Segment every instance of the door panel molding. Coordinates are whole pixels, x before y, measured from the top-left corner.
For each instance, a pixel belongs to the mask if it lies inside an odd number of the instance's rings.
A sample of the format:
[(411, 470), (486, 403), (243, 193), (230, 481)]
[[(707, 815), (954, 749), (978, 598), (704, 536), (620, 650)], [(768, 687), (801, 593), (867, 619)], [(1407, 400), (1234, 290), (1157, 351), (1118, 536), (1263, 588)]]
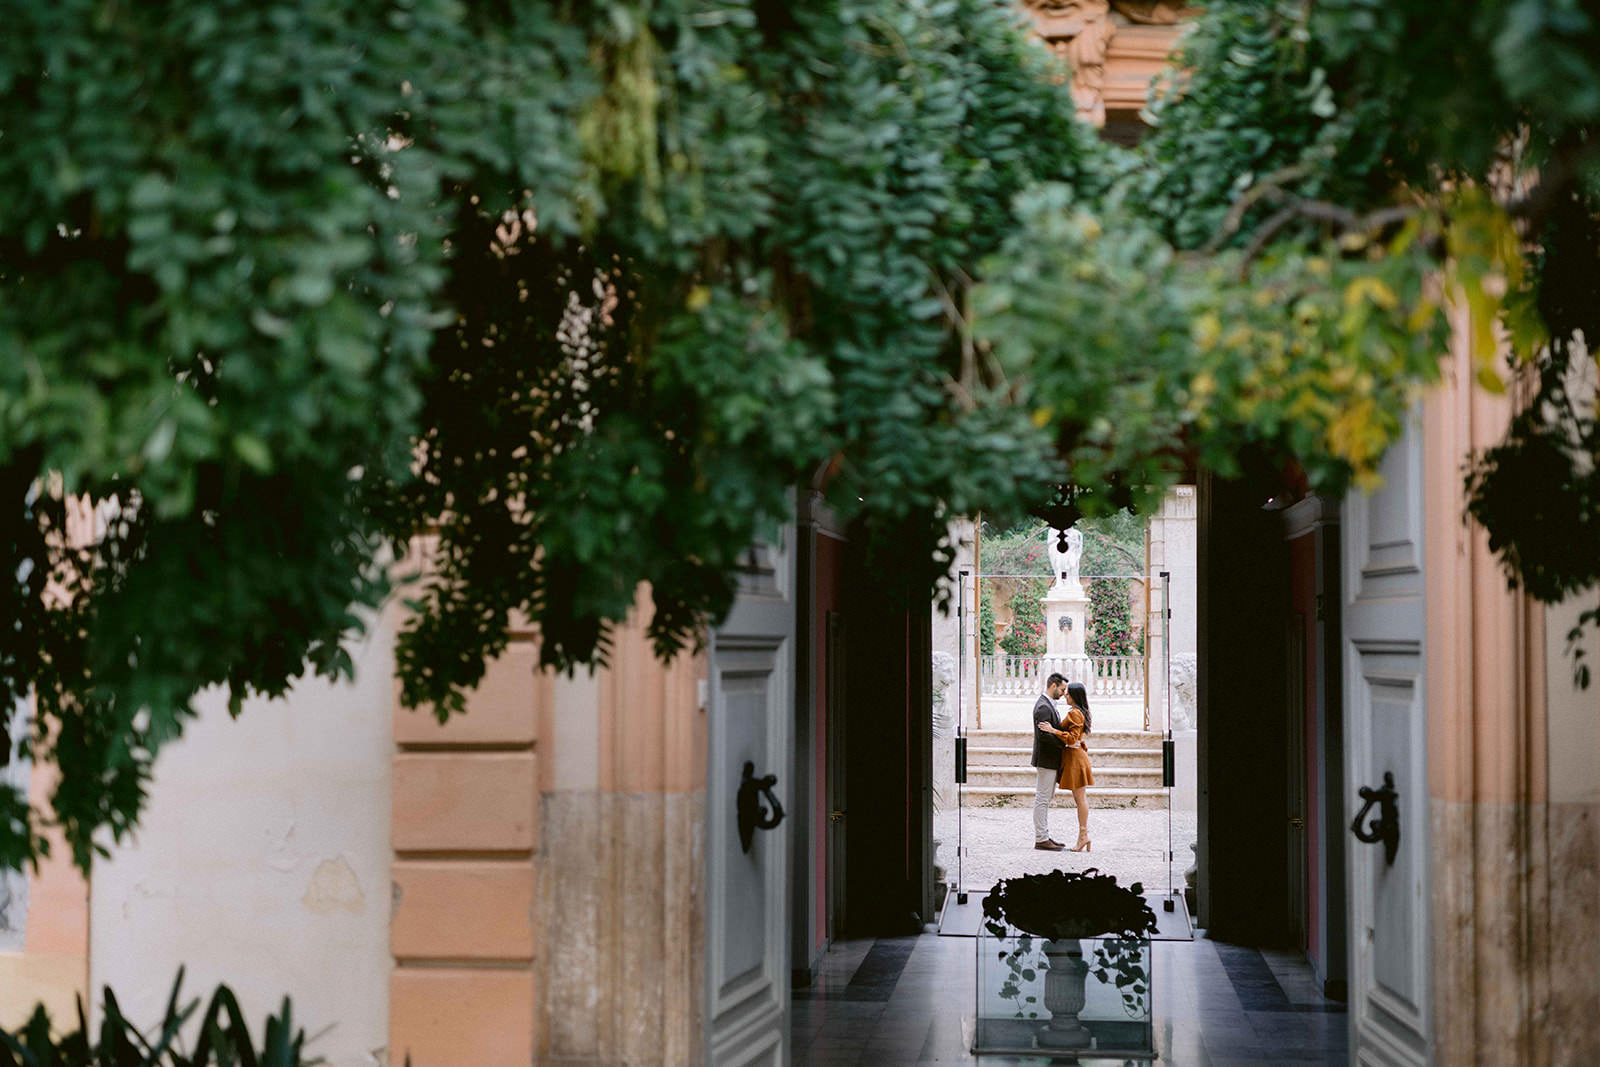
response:
[(1371, 494), (1352, 492), (1346, 499), (1343, 549), (1345, 672), (1344, 770), (1346, 811), (1338, 832), (1347, 834), (1360, 805), (1358, 789), (1381, 785), (1385, 772), (1393, 775), (1398, 796), (1401, 841), (1391, 866), (1382, 846), (1346, 838), (1347, 897), (1349, 910), (1351, 1062), (1379, 1067), (1427, 1067), (1433, 1057), (1429, 794), (1427, 759), (1422, 444), (1414, 422), (1381, 463), (1385, 486)]
[[(712, 839), (732, 847), (715, 848), (710, 855), (711, 873), (708, 889), (710, 912), (725, 928), (745, 926), (754, 907), (760, 929), (742, 931), (758, 937), (776, 930), (780, 937), (788, 932), (782, 920), (784, 900), (782, 886), (775, 878), (762, 886), (763, 867), (783, 867), (770, 832), (758, 832), (747, 855), (739, 845), (734, 800), (745, 760), (754, 763), (756, 775), (767, 773), (781, 754), (782, 745), (773, 737), (741, 738), (735, 730), (718, 730), (714, 721), (713, 734), (720, 733), (721, 751), (715, 748), (708, 815), (712, 823)], [(762, 953), (758, 942), (741, 937), (715, 941), (709, 960), (711, 990), (710, 1017), (716, 1021), (733, 1015), (752, 999), (781, 1003), (788, 993), (775, 962), (780, 955), (770, 943)], [(721, 698), (747, 711), (770, 700), (783, 642), (760, 648), (718, 649), (718, 686)], [(745, 966), (738, 963), (754, 949), (760, 958)], [(775, 790), (783, 800), (787, 787), (781, 781)]]
[(712, 633), (708, 651), (707, 736), (706, 1058), (714, 1065), (781, 1064), (787, 1061), (790, 941), (790, 836), (794, 820), (787, 817), (773, 829), (756, 831), (746, 852), (737, 828), (737, 797), (747, 762), (756, 776), (776, 774), (773, 792), (787, 813), (793, 810), (794, 684), (794, 530), (791, 524), (769, 545), (758, 545), (751, 551), (751, 565), (740, 575), (740, 592), (724, 624)]

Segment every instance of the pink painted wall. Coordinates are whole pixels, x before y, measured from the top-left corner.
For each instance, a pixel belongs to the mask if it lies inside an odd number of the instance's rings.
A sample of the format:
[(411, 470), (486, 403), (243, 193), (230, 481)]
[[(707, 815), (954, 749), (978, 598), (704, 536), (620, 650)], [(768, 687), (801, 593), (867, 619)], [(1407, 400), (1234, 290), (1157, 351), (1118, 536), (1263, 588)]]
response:
[(1301, 917), (1307, 940), (1305, 950), (1321, 964), (1325, 952), (1319, 919), (1325, 904), (1321, 886), (1313, 876), (1315, 869), (1312, 852), (1318, 839), (1321, 817), (1319, 798), (1324, 771), (1316, 757), (1317, 725), (1317, 676), (1321, 654), (1316, 635), (1315, 533), (1309, 533), (1290, 541), (1291, 601), (1291, 622), (1297, 617), (1303, 628), (1305, 659), (1303, 665), (1303, 758), (1306, 769), (1306, 788), (1304, 809), (1306, 849), (1299, 858), (1307, 891), (1307, 914)]
[(827, 941), (827, 893), (829, 873), (827, 862), (828, 826), (828, 763), (830, 728), (827, 705), (828, 654), (826, 624), (827, 613), (838, 609), (840, 601), (841, 566), (844, 543), (820, 532), (816, 536), (814, 604), (812, 646), (816, 651), (816, 672), (813, 678), (815, 754), (812, 825), (816, 829), (813, 838), (813, 894), (814, 914), (819, 917), (813, 937), (812, 952), (820, 950)]

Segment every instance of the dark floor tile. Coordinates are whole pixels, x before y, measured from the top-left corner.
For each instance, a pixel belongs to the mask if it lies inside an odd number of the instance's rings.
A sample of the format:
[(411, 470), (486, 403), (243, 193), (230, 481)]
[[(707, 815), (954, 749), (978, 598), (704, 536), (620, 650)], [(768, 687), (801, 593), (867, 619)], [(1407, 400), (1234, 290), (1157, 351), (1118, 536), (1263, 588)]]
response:
[(1289, 1008), (1288, 998), (1269, 965), (1257, 949), (1215, 943), (1216, 952), (1226, 974), (1245, 1011), (1264, 1011), (1285, 1010)]
[(1348, 1062), (1345, 1053), (1299, 1053), (1281, 1050), (1262, 1050), (1256, 1053), (1219, 1056), (1212, 1054), (1209, 1060), (1210, 1067), (1259, 1067), (1263, 1064), (1285, 1067), (1344, 1067)]
[[(1219, 1063), (1345, 1063), (1344, 1007), (1317, 998), (1305, 962), (1277, 953), (1269, 961), (1257, 950), (1203, 940), (1190, 943), (1163, 943), (1154, 948), (1154, 1012), (1161, 1063), (1185, 1067), (1212, 1067)], [(899, 1061), (996, 1067), (1003, 1062), (1045, 1064), (1047, 1059), (973, 1058), (968, 1049), (969, 1027), (962, 1025), (975, 1006), (972, 943), (931, 936), (852, 944), (850, 979), (831, 978), (828, 989), (844, 996), (795, 1001), (795, 1063), (858, 1063), (871, 1067), (894, 1067)]]
[(915, 949), (917, 937), (880, 939), (872, 944), (845, 985), (839, 985), (836, 980), (823, 979), (810, 987), (793, 991), (794, 1000), (820, 1000), (856, 1002), (887, 1002), (892, 995), (907, 962)]
[(865, 1042), (860, 1039), (833, 1037), (824, 1037), (813, 1042), (806, 1051), (807, 1062), (822, 1067), (826, 1065), (854, 1065), (860, 1063), (864, 1054)]
[(836, 1039), (864, 1043), (878, 1030), (879, 1024), (877, 1020), (855, 1019), (834, 1021), (824, 1025), (817, 1033), (814, 1040)]
[(1251, 1025), (1257, 1039), (1264, 1044), (1294, 1050), (1322, 1051), (1345, 1048), (1347, 1044), (1347, 1030), (1345, 1017), (1309, 1014), (1291, 1015), (1269, 1013), (1249, 1015)]

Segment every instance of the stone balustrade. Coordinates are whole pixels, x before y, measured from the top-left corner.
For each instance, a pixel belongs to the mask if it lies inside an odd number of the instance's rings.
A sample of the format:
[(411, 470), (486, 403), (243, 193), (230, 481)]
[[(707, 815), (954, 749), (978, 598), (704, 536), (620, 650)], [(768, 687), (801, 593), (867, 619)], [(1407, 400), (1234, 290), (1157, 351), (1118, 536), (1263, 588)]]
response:
[(1072, 681), (1082, 681), (1087, 685), (1090, 696), (1141, 698), (1144, 691), (1144, 658), (1140, 656), (1106, 657), (996, 654), (980, 657), (980, 683), (983, 696), (1030, 697), (1042, 692), (1044, 679), (1058, 671)]

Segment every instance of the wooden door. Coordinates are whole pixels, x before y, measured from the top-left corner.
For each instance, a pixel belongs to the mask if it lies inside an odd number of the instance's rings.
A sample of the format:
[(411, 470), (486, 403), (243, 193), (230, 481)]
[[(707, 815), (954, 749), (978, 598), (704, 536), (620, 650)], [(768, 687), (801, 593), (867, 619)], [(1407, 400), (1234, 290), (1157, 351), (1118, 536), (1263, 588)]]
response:
[(1288, 803), (1286, 825), (1288, 866), (1287, 877), (1288, 888), (1286, 926), (1294, 945), (1303, 950), (1307, 947), (1308, 889), (1309, 856), (1306, 829), (1306, 802), (1305, 689), (1307, 648), (1305, 615), (1299, 612), (1292, 612), (1287, 633), (1286, 694), (1287, 733), (1285, 757)]
[[(1350, 951), (1351, 1063), (1366, 1065), (1420, 1065), (1433, 1063), (1431, 996), (1429, 846), (1424, 647), (1425, 640), (1422, 451), (1421, 430), (1414, 425), (1382, 461), (1383, 486), (1372, 494), (1352, 493), (1347, 497), (1343, 563), (1345, 670), (1344, 834), (1362, 804), (1361, 787), (1378, 788), (1390, 774), (1397, 794), (1399, 842), (1391, 863), (1382, 844), (1346, 839)], [(1375, 803), (1362, 824), (1369, 828), (1381, 812)]]
[(827, 844), (827, 935), (830, 940), (839, 938), (846, 928), (846, 869), (848, 818), (845, 766), (846, 713), (844, 700), (845, 650), (843, 615), (829, 611), (825, 618), (826, 749), (828, 753), (827, 774), (828, 833)]
[(793, 767), (794, 529), (790, 524), (773, 544), (753, 548), (733, 611), (712, 636), (709, 653), (707, 812), (707, 1060), (712, 1065), (787, 1064), (787, 1009), (789, 993), (789, 818), (771, 829), (755, 829), (746, 843), (740, 832), (737, 800), (747, 766), (756, 778), (776, 773), (775, 798), (787, 809), (794, 794), (783, 777)]

